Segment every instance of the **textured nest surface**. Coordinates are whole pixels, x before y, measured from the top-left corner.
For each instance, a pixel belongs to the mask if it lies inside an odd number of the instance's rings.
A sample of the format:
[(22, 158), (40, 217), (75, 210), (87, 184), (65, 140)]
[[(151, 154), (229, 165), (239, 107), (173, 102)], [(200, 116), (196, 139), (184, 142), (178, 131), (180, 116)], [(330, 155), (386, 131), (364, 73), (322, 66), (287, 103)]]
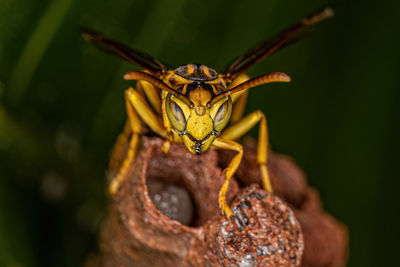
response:
[[(236, 216), (234, 220), (228, 221), (223, 217), (218, 206), (218, 193), (224, 181), (222, 171), (234, 154), (226, 151), (210, 151), (202, 155), (193, 155), (180, 145), (172, 145), (169, 155), (164, 155), (161, 151), (162, 140), (154, 137), (144, 137), (136, 159), (130, 166), (119, 192), (112, 199), (108, 214), (101, 227), (99, 252), (89, 258), (87, 266), (262, 266), (287, 266), (324, 267), (345, 266), (347, 257), (347, 246), (348, 240), (346, 227), (324, 212), (317, 193), (314, 189), (308, 187), (303, 173), (289, 157), (270, 153), (268, 168), (275, 194), (269, 194), (260, 188), (260, 173), (256, 163), (255, 142), (251, 139), (245, 140), (245, 154), (239, 170), (231, 181), (227, 198)], [(110, 175), (115, 176), (119, 168), (119, 162), (111, 164)], [(119, 158), (124, 158), (124, 148)]]

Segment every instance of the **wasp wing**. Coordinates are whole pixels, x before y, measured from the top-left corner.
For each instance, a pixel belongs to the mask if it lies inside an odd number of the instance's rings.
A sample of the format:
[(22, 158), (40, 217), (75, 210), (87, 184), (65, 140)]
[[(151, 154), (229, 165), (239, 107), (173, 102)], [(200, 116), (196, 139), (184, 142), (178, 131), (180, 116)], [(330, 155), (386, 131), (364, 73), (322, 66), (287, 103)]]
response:
[(161, 73), (168, 69), (164, 64), (159, 61), (148, 54), (131, 48), (125, 45), (115, 41), (108, 39), (101, 34), (97, 32), (83, 28), (82, 33), (84, 39), (91, 42), (97, 47), (102, 50), (108, 53), (120, 56), (122, 58), (151, 72), (151, 73), (159, 76)]
[(232, 80), (258, 62), (282, 48), (294, 43), (299, 40), (305, 35), (311, 31), (313, 25), (325, 19), (332, 17), (334, 13), (333, 9), (329, 7), (325, 7), (321, 11), (316, 12), (290, 28), (263, 42), (236, 59), (229, 65), (223, 73), (229, 80)]

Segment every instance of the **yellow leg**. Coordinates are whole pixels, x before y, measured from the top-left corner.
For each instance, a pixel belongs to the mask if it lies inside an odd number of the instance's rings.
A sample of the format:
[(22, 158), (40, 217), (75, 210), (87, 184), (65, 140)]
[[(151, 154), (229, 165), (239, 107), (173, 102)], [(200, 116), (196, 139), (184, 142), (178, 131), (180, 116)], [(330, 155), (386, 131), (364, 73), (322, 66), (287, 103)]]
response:
[[(231, 82), (227, 89), (227, 90), (231, 89), (236, 86), (240, 84), (245, 82), (251, 78), (246, 74), (240, 74), (236, 79)], [(232, 94), (232, 102), (235, 103), (241, 95), (242, 95), (248, 90), (244, 90), (237, 93)]]
[(216, 138), (213, 144), (216, 148), (223, 149), (233, 150), (239, 153), (232, 159), (232, 160), (228, 166), (224, 171), (225, 175), (225, 181), (219, 192), (219, 203), (221, 208), (225, 215), (229, 219), (234, 215), (232, 211), (226, 202), (226, 195), (229, 184), (230, 179), (236, 171), (240, 164), (243, 154), (243, 147), (239, 144), (234, 141), (221, 138)]
[(110, 158), (109, 169), (113, 171), (117, 170), (117, 169), (121, 167), (119, 166), (121, 161), (123, 160), (124, 154), (125, 146), (129, 141), (131, 136), (132, 130), (129, 120), (127, 120), (124, 127), (123, 131), (119, 135), (112, 149), (112, 154), (111, 152)]
[[(134, 160), (137, 146), (139, 137), (141, 133), (141, 123), (139, 118), (128, 99), (127, 95), (125, 95), (126, 108), (127, 116), (128, 116), (127, 125), (129, 125), (130, 131), (132, 134), (131, 139), (130, 137), (129, 147), (125, 157), (122, 163), (119, 171), (117, 175), (111, 182), (109, 186), (109, 191), (110, 195), (114, 195), (118, 190), (120, 183), (122, 182), (128, 167), (132, 162)], [(117, 139), (117, 143), (124, 141), (119, 140), (121, 136)], [(122, 138), (127, 138), (127, 135), (122, 135)], [(124, 133), (128, 129), (124, 129)]]
[(269, 176), (267, 169), (268, 149), (268, 140), (267, 121), (265, 116), (262, 111), (258, 110), (248, 115), (235, 124), (231, 126), (224, 130), (220, 136), (222, 138), (233, 140), (238, 139), (246, 133), (252, 128), (260, 121), (257, 154), (257, 160), (260, 167), (262, 178), (263, 188), (269, 192), (273, 191), (270, 181)]
[(118, 190), (119, 186), (123, 180), (126, 174), (127, 169), (132, 163), (135, 157), (136, 150), (141, 132), (141, 120), (146, 124), (154, 131), (160, 135), (160, 136), (165, 137), (165, 131), (161, 122), (138, 92), (131, 88), (127, 88), (125, 95), (126, 107), (128, 119), (128, 123), (130, 127), (132, 134), (129, 144), (129, 148), (124, 160), (121, 165), (120, 170), (118, 174), (111, 182), (109, 188), (109, 194), (114, 195)]
[(151, 108), (146, 102), (140, 95), (140, 94), (131, 87), (127, 89), (125, 94), (130, 103), (137, 113), (142, 121), (147, 125), (156, 133), (165, 138), (166, 136), (166, 132), (159, 117), (153, 112)]
[[(140, 91), (144, 91), (144, 93), (149, 101), (151, 105), (158, 114), (162, 114), (161, 104), (161, 100), (159, 92), (160, 91), (153, 86), (153, 85), (148, 82), (139, 80), (137, 83), (136, 90), (140, 92)], [(143, 97), (142, 93), (141, 96)]]
[(248, 92), (248, 90), (243, 90), (243, 93), (239, 97), (234, 105), (231, 116), (230, 121), (231, 124), (233, 124), (239, 121), (243, 116), (247, 102)]
[[(248, 94), (248, 90), (243, 90), (243, 91), (236, 93), (232, 95), (232, 101), (234, 104), (234, 106), (230, 120), (230, 124), (235, 123), (241, 119), (244, 113), (247, 101)], [(249, 75), (243, 74), (242, 74), (236, 78), (229, 86), (228, 89), (230, 89), (250, 79)]]

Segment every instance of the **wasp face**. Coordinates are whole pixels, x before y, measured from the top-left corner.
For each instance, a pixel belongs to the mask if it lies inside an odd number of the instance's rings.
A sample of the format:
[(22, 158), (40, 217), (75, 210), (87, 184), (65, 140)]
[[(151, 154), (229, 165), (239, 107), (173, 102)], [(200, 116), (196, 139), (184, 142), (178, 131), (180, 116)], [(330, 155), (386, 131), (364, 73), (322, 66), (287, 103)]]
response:
[(182, 141), (188, 149), (190, 151), (195, 154), (199, 154), (207, 150), (228, 122), (231, 114), (232, 106), (232, 102), (230, 96), (225, 97), (212, 104), (213, 93), (208, 88), (206, 85), (199, 83), (193, 83), (190, 89), (187, 90), (187, 97), (190, 101), (190, 103), (186, 103), (179, 98), (179, 96), (175, 96), (168, 94), (166, 98), (165, 105), (166, 112), (174, 130), (181, 136)]

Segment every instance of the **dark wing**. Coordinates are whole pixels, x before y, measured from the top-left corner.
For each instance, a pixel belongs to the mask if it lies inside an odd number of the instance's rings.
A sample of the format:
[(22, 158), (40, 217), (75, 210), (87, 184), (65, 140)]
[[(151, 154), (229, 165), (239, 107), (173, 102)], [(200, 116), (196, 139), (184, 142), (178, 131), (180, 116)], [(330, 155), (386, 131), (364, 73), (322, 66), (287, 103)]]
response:
[(146, 53), (135, 50), (125, 45), (112, 40), (108, 39), (101, 34), (91, 30), (83, 29), (82, 34), (84, 39), (93, 43), (97, 47), (105, 52), (117, 55), (128, 61), (145, 69), (156, 75), (160, 75), (162, 73), (167, 70), (167, 67), (159, 61)]
[(334, 13), (333, 9), (329, 7), (325, 7), (317, 12), (302, 20), (302, 21), (288, 29), (280, 33), (276, 36), (272, 38), (265, 41), (254, 48), (250, 50), (245, 54), (239, 57), (230, 64), (223, 73), (229, 80), (232, 80), (252, 66), (266, 57), (272, 54), (278, 50), (291, 44), (296, 42), (307, 33), (311, 30), (313, 25), (325, 19), (332, 17)]

